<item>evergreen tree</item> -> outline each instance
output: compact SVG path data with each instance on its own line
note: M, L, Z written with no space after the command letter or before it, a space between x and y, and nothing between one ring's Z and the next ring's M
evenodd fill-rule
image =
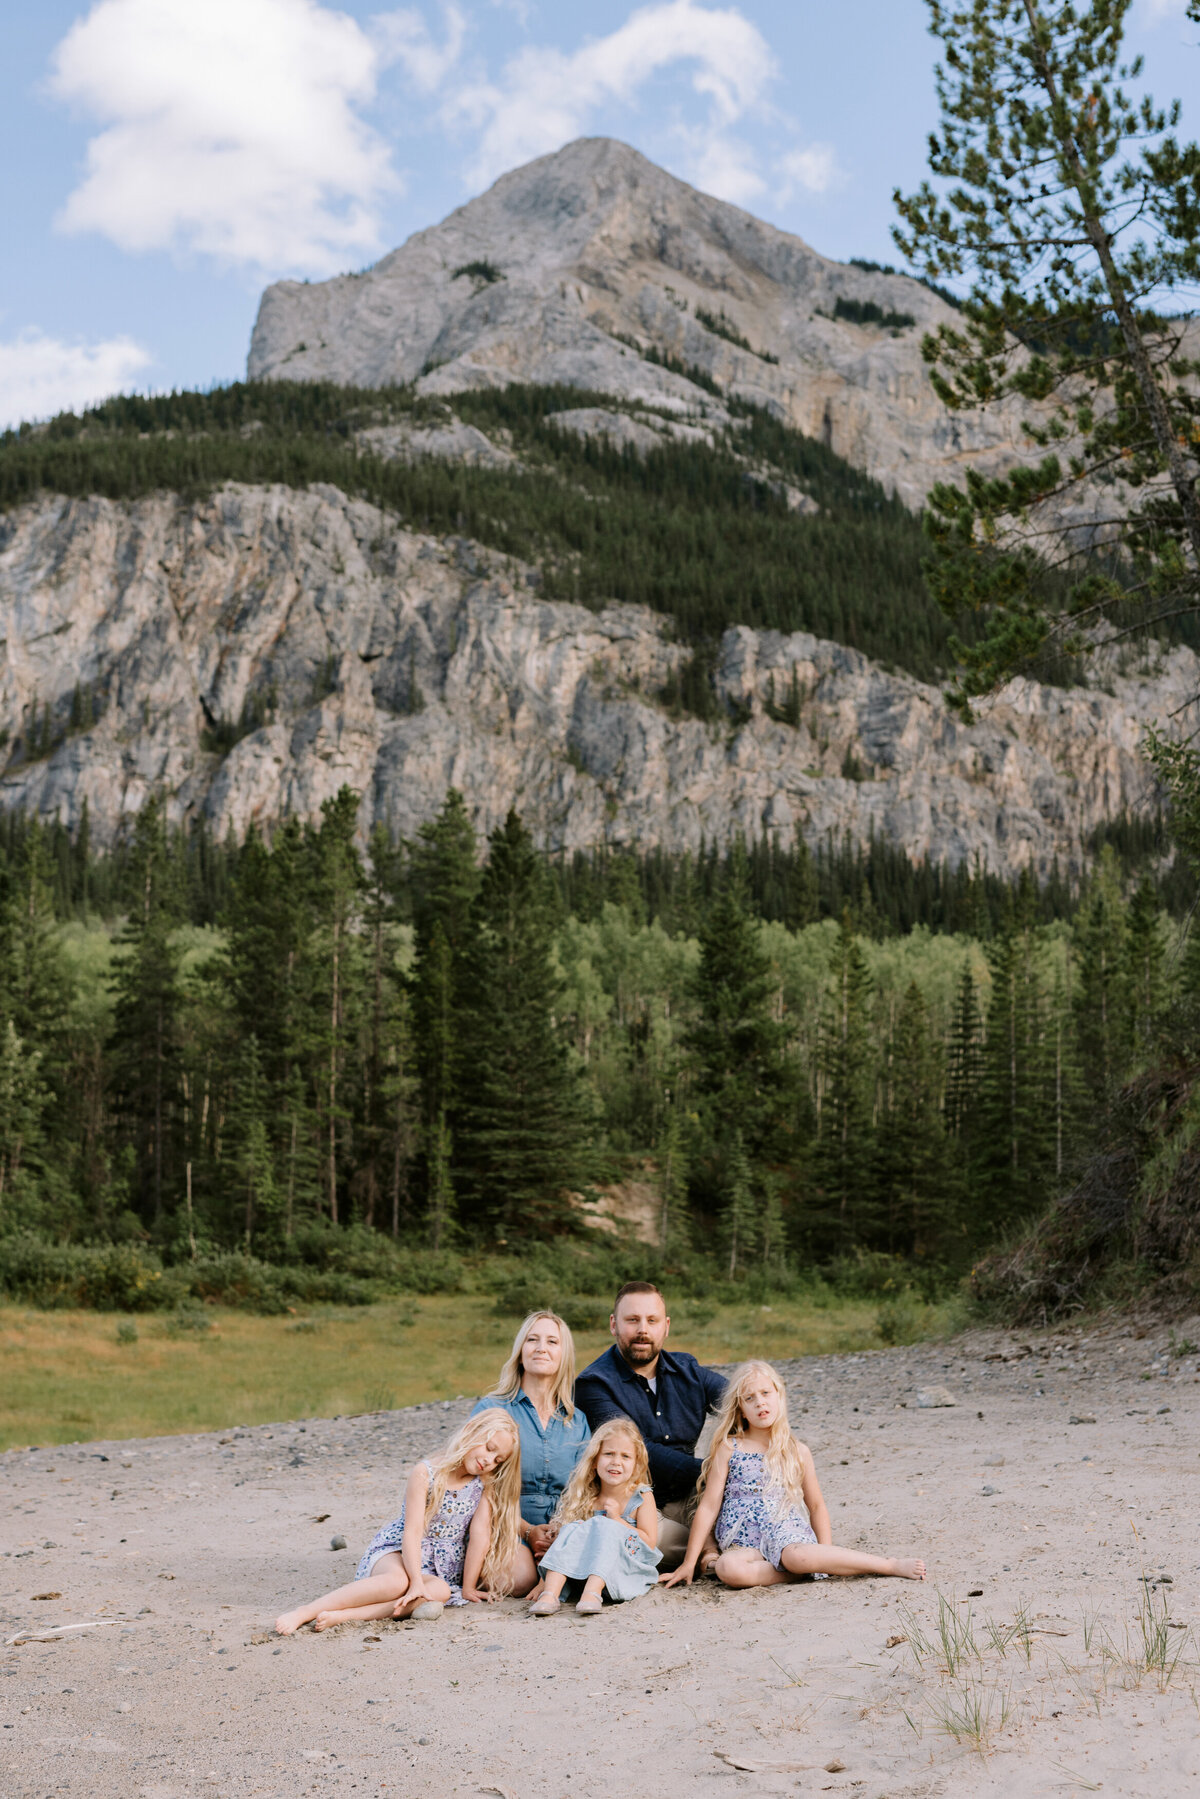
M870 1241L879 1226L879 1212L874 1176L873 1102L876 1065L870 1014L872 983L848 908L844 909L833 954L819 1044L820 1118L814 1157L814 1175L817 1191L812 1220L824 1241L844 1253L856 1242Z
M146 803L136 822L132 858L135 901L117 940L119 952L111 982L115 1001L110 1046L113 1075L112 1101L119 1140L131 1148L133 1160L132 1195L144 1222L161 1234L168 1205L174 1200L175 1156L179 1118L179 954L174 937L182 908L175 862L171 855L161 801L156 796Z
M757 1208L752 1186L753 1176L740 1131L734 1131L725 1161L720 1221L722 1245L728 1258L727 1269L729 1278L733 1279L756 1259L758 1228Z
M229 1167L240 1215L238 1221L247 1254L252 1250L256 1236L274 1228L277 1203L277 1183L268 1127L268 1093L256 1036L252 1035L241 1045L232 1092Z
M1151 1052L1167 1002L1166 959L1161 908L1153 879L1145 875L1137 888L1129 907L1124 988L1129 1010L1130 1054L1143 1059Z
M416 843L409 848L415 937L415 953L412 980L412 1014L416 1064L420 1083L421 1128L425 1148L427 1205L434 1205L434 1150L447 1131L452 1143L445 1157L447 1170L452 1163L459 1099L460 1057L465 1053L462 1036L465 1005L466 966L474 929L472 906L480 885L476 839L461 792L450 788L437 818L420 828ZM438 1167L438 1179L452 1179Z
M944 1246L951 1222L954 1197L950 1155L942 1113L943 1066L940 1046L931 1032L925 1000L915 982L911 982L901 1003L890 1048L890 1072L887 1097L878 1135L880 1172L887 1248L892 1252L927 1257Z
M1118 862L1111 845L1105 845L1092 876L1088 895L1077 916L1073 933L1079 964L1080 989L1077 1004L1078 1047L1083 1076L1097 1104L1105 1104L1124 1077L1131 1046L1131 1024L1128 989L1128 922Z
M44 1119L50 1097L40 1078L40 1054L26 1045L18 1035L10 1015L0 1027L0 1235L14 1226L35 1227L55 1224L53 1217L43 1217L39 1189L41 1183L31 1178L39 1168L43 1143Z
M784 1115L786 1096L783 1026L775 1015L778 984L768 958L761 949L758 927L747 913L738 883L732 879L712 909L700 936L701 957L693 988L696 1011L687 1039L696 1064L696 1089L710 1148L730 1141L734 1131L739 1131L747 1154L753 1161L767 1154Z
M533 1234L566 1223L570 1212L569 1192L587 1178L580 1079L555 1028L562 987L552 968L551 899L542 864L518 815L512 810L489 839L489 855L474 908L473 929L467 960L465 1036L471 1051L461 1068L461 1123L455 1146L461 1218L477 1223L491 1222L499 1234Z
M677 1254L688 1247L690 1233L687 1210L688 1166L684 1132L678 1101L668 1100L664 1127L658 1142L656 1156L660 1194L659 1231L659 1248L663 1255Z
M983 1069L983 1022L970 961L968 957L964 962L956 996L949 1041L945 1112L946 1129L959 1145L962 1153L969 1159L974 1122Z
M971 1170L972 1230L985 1238L1031 1212L1049 1196L1054 1162L1054 1112L1048 1071L1043 1000L1037 965L1035 931L1014 915L992 949L992 988Z
M340 1154L350 1117L342 1085L346 1048L351 1032L358 971L358 944L353 929L363 876L354 841L357 826L358 796L346 786L323 804L320 828L309 838L312 891L319 953L309 960L313 972L311 1038L321 1068L317 1086L322 1123L325 1202L331 1224L340 1219L339 1194Z

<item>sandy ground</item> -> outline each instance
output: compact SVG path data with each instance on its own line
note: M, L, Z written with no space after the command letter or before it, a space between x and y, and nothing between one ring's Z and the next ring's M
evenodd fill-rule
M347 1579L378 1522L394 1513L410 1461L442 1440L467 1409L462 1403L197 1436L11 1452L0 1458L0 1791L9 1799L68 1794L174 1799L244 1796L501 1794L507 1799L793 1792L901 1795L1178 1795L1200 1791L1200 1359L1169 1355L1165 1326L1085 1334L963 1337L952 1343L782 1364L799 1428L814 1450L840 1543L926 1556L930 1582L841 1581L735 1593L705 1583L582 1619L529 1620L518 1602L448 1611L438 1624L347 1627L278 1641L268 1631L279 1607ZM939 1594L973 1645L952 1677L938 1639ZM1139 1617L1149 1604L1161 1623L1156 1642L1174 1669L1149 1669ZM6 1642L20 1632L96 1619L99 1627L53 1642ZM954 1407L920 1408L917 1393L938 1384L955 1396ZM1032 1629L1005 1642L1005 1628L1024 1614ZM1176 1332L1200 1340L1200 1320Z

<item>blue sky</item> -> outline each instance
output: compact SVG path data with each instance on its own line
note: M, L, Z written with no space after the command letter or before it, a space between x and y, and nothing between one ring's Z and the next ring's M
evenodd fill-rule
M428 0L389 9L385 0L100 0L90 7L67 0L0 0L0 160L8 173L0 282L0 424L86 402L114 389L187 386L240 376L261 287L280 275L320 276L366 265L518 164L583 134L619 136L697 186L746 206L832 255L890 258L891 189L918 182L935 106L925 0L645 0ZM1185 22L1185 0L1136 0L1130 46L1146 52L1148 83L1160 100L1181 97L1187 134L1200 136L1200 31Z

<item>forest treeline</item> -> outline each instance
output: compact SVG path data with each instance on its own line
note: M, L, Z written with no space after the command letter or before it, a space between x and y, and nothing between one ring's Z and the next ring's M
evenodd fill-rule
M408 845L376 830L364 855L356 841L357 797L346 789L308 826L293 820L235 849L169 829L158 802L141 813L121 858L97 859L37 826L8 823L0 847L0 1240L148 1242L175 1267L228 1251L286 1264L303 1238L394 1238L406 1253L508 1248L573 1232L588 1189L633 1175L655 1188L667 1262L715 1256L725 1279L763 1281L864 1256L905 1258L913 1280L932 1290L1041 1209L1070 1176L1107 1102L1187 1013L1200 971L1151 878L1132 879L1112 842L1069 907L1027 877L1006 887L967 874L962 921L889 923L882 851L740 848L705 858L545 858L515 813L481 843L457 792ZM97 916L119 895L122 917Z

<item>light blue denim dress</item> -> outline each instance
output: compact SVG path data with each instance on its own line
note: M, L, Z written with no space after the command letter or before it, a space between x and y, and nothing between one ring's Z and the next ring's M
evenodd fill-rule
M543 1429L534 1404L523 1391L512 1398L487 1397L480 1399L472 1409L472 1416L484 1410L498 1408L507 1412L517 1424L519 1434L522 1478L520 1509L522 1518L530 1525L542 1525L548 1522L591 1435L591 1429L584 1415L577 1407L569 1420L561 1407Z
M542 1574L559 1571L573 1581L582 1582L593 1576L602 1576L605 1590L612 1601L624 1601L639 1597L656 1585L661 1554L647 1545L634 1526L637 1510L649 1488L640 1486L631 1497L618 1521L598 1511L590 1520L577 1520L566 1523L546 1552L540 1564Z

